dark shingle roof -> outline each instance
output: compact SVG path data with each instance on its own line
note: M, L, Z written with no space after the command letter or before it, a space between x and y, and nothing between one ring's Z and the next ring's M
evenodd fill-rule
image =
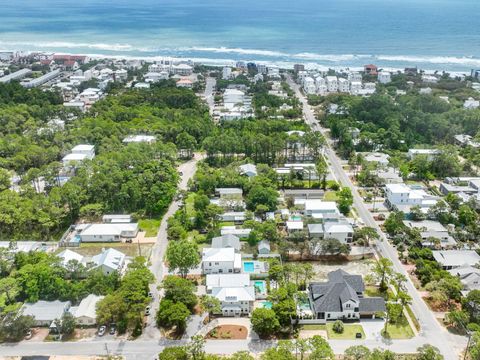
M357 293L361 293L364 292L365 288L361 275L352 275L344 271L345 270L338 269L328 274L329 281L334 282L347 282Z
M360 298L359 311L361 313L386 312L386 308L385 301L383 298L379 297L373 297L369 298Z

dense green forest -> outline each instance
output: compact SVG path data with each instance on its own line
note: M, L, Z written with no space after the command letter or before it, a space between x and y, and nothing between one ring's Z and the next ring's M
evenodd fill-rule
M0 239L13 240L51 240L57 238L60 232L77 219L83 208L92 206L105 212L124 212L133 213L140 217L160 214L165 210L175 193L178 178L175 168L177 148L191 152L206 138L213 128L207 109L190 90L176 88L173 82L162 82L149 89L115 89L116 94L108 96L95 104L89 112L82 114L68 112L61 104L61 97L54 92L25 89L16 83L0 85ZM57 176L62 167L60 160L76 144L94 144L97 156L91 161L85 161L62 187ZM129 134L148 134L157 136L157 142L152 145L140 144L125 145L121 142ZM59 119L65 121L64 129L52 126L51 119ZM11 190L13 178L19 179L17 191Z

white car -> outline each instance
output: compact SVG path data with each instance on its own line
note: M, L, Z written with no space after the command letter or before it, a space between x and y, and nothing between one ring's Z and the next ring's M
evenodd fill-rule
M105 333L107 328L105 327L107 326L100 326L98 330L98 336L103 336Z

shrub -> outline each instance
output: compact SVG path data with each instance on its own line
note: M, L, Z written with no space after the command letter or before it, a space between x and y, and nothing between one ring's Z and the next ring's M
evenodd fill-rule
M342 321L341 320L337 320L333 323L332 328L335 333L336 333L340 334L344 332L344 325Z

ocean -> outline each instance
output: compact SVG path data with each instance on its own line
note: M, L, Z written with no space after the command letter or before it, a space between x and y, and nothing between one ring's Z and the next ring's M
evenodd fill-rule
M238 60L267 62L287 66L300 62L319 67L354 68L369 63L374 63L384 68L399 68L415 66L425 69L456 71L468 71L473 68L480 69L480 0L209 0L20 0L14 1L0 0L0 50L34 50L144 58L176 57L194 59L213 64L231 63Z

